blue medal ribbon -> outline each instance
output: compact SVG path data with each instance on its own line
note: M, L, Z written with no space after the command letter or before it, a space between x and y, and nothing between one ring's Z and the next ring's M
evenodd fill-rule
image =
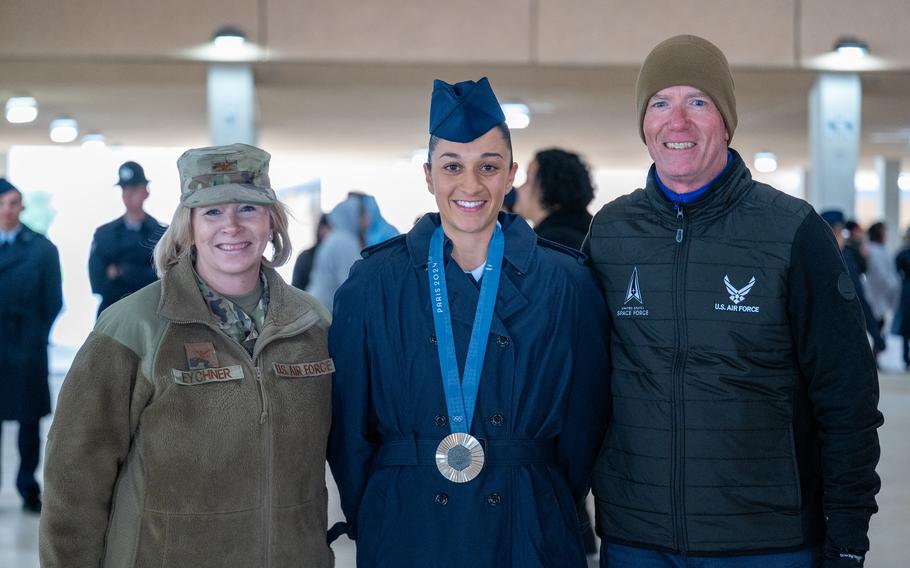
M497 222L490 242L477 306L462 380L459 376L444 268L444 234L441 226L436 228L430 242L428 261L428 274L433 316L437 340L437 348L451 429L453 433L470 433L488 337L490 331L501 272L504 249L504 236Z

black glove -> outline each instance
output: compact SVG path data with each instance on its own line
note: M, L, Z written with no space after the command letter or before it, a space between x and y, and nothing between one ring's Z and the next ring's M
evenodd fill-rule
M858 551L834 548L827 544L824 549L821 568L863 568L865 556L865 551Z

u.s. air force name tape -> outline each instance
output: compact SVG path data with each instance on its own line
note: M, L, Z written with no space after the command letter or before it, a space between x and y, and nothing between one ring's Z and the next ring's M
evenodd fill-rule
M300 378L313 377L330 374L335 372L334 361L330 358L322 361L298 363L274 363L273 365L275 372L278 377L291 378Z
M215 382L221 382L244 379L244 375L242 366L236 365L235 366L212 368L207 368L195 370L187 370L172 369L172 374L174 382L179 385L192 386Z

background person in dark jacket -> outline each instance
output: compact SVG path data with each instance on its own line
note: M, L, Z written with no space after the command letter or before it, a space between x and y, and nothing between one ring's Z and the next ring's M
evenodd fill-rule
M16 486L23 499L25 510L38 513L41 509L40 488L35 478L40 454L39 419L50 413L50 398L48 384L48 338L52 325L62 306L61 272L57 248L47 239L20 223L19 216L24 209L21 192L5 179L0 177L0 339L0 360L2 367L0 374L0 421L14 420L19 422L18 445L21 459Z
M878 380L856 293L830 229L809 204L753 180L740 155L728 147L737 123L732 77L724 55L714 44L694 36L676 36L657 45L642 65L636 88L640 133L654 162L645 187L609 203L596 215L585 244L601 281L613 325L612 350L613 418L593 478L603 565L612 568L692 565L685 559L710 555L713 567L824 568L861 566L869 546L867 532L880 482L875 470L879 455Z
M873 340L873 352L875 356L886 348L884 335L881 329L882 324L875 317L869 302L865 283L862 276L863 270L858 266L856 254L852 253L849 245L850 233L846 226L843 213L838 210L826 210L819 215L830 225L833 234L843 256L844 263L853 285L859 303L862 309L866 330Z
M314 245L300 253L295 261L292 278L292 285L298 289L305 290L309 284L310 276L313 266L316 253L321 243L331 230L326 214L321 214L317 226L315 235L316 241Z
M539 236L576 249L580 248L589 227L592 217L586 209L595 194L588 167L577 154L557 148L550 148L537 153L528 168L526 182L517 189L514 211L534 224L534 230Z
M905 369L910 371L910 228L905 235L902 248L895 258L895 266L901 279L901 291L897 309L892 328L892 332L902 337L902 353Z
M144 211L143 204L149 195L148 184L143 168L137 162L127 161L118 170L119 178L117 183L122 189L122 197L126 210L123 216L98 228L95 232L89 259L89 274L92 292L101 295L102 300L98 309L98 314L113 303L158 279L153 268L152 251L165 230L158 221Z
M854 220L847 220L842 227L846 230L845 240L841 248L845 257L851 258L859 274L865 274L867 269L868 248L865 239L864 231L861 225Z

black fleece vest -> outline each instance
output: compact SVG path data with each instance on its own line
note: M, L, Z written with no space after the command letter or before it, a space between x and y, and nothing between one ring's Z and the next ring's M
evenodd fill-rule
M605 206L592 222L589 250L605 293L613 324L612 340L614 415L592 480L598 504L598 532L608 540L678 552L724 554L794 549L815 537L806 534L816 522L803 516L808 507L802 496L793 418L800 385L787 310L787 282L793 237L812 206L755 181L736 152L733 161L703 198L676 211L649 175L648 186Z

